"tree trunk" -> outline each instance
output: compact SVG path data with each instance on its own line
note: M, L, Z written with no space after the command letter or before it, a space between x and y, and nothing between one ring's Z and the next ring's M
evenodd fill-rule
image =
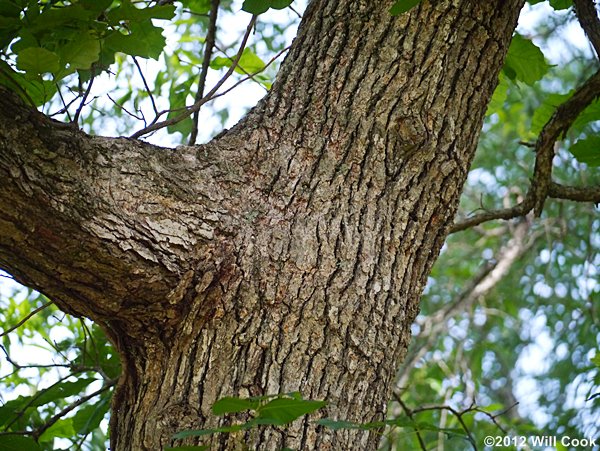
M44 292L67 312L92 318L104 327L122 357L123 374L112 405L111 438L113 450L156 450L174 443L171 435L184 429L217 426L210 405L223 396L251 396L299 391L307 398L329 400L326 417L362 422L384 419L395 372L405 353L422 289L450 226L475 148L486 107L496 82L523 0L425 0L409 14L393 17L388 12L392 2L353 0L312 0L297 37L270 94L235 127L205 146L164 149L133 140L92 137L55 123L25 107L4 91L0 99L0 265L21 281ZM212 449L233 449L245 442L252 449L376 449L378 434L356 430L334 431L299 420L288 429L264 428L257 432L213 438Z

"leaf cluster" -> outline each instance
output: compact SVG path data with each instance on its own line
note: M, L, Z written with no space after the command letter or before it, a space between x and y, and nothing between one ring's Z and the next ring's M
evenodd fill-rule
M115 55L119 53L146 58L158 59L165 45L165 38L160 27L154 26L153 19L173 19L175 7L171 5L159 5L139 8L130 0L78 0L66 1L2 0L0 4L0 50L4 60L0 67L0 82L14 89L15 84L21 88L20 92L30 101L39 106L46 102L56 93L57 84L72 74L77 73L81 84L107 69L115 62Z

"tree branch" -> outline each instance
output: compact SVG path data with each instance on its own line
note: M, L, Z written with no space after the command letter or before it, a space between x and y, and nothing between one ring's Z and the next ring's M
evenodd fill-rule
M197 111L206 103L213 99L218 90L233 73L238 64L256 22L256 16L253 16L248 25L237 54L233 63L225 74L205 96L186 109L180 114L170 119L160 122L154 123L134 133L129 137L136 139L142 136L165 127L175 124L185 119Z
M548 196L553 198L570 200L580 202L592 202L596 204L600 203L600 186L583 187L565 186L552 182L549 187Z
M561 188L557 185L551 189L560 196L550 196L550 189L553 185L551 178L555 144L570 127L582 111L594 101L600 94L600 70L581 85L569 99L559 106L543 128L535 144L536 159L532 183L524 200L513 207L509 208L485 212L455 223L451 228L450 233L461 231L490 220L501 219L505 220L526 215L533 209L537 217L540 215L547 197L561 197L568 191L565 187ZM582 195L578 197L595 199L595 188L584 189L572 188L580 194L590 190L592 194Z
M195 148L164 149L144 143L118 138L91 137L71 126L56 122L25 105L16 94L0 86L0 255L0 267L6 270L18 281L42 292L56 303L63 311L99 321L126 321L128 332L164 327L178 315L180 298L173 291L189 268L202 263L214 265L220 250L208 250L217 244L216 236L231 237L236 230L239 212L249 204L240 207L239 186L245 183L244 176L224 178L224 166L234 169L238 163L230 160L230 153L219 151L221 144L215 140L200 152Z
M217 25L217 19L220 0L211 0L210 18L207 35L205 43L205 48L198 85L198 88L195 99L195 103L199 102L202 98L204 94L206 79L213 51L215 45ZM199 110L194 112L193 119L193 125L188 144L193 146L196 142L198 132Z
M117 379L113 379L108 381L99 389L89 395L83 396L76 401L71 404L63 409L47 421L40 427L30 433L34 439L38 438L48 429L59 420L67 414L76 408L85 403L91 399L101 394L116 384Z
M579 22L589 39L598 57L600 57L600 24L594 2L593 0L574 0L574 8Z
M49 306L54 302L50 301L30 312L29 314L16 324L8 329L0 333L0 337L2 337L6 335L20 327L32 317L39 312L43 310Z
M399 404L407 416L411 421L416 424L412 410L405 404L397 392L393 392L393 396L395 401ZM421 433L419 429L415 428L415 431L421 450L426 451L427 447L424 441Z

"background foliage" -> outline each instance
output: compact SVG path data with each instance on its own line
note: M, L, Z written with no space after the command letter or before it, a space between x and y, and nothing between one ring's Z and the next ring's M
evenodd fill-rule
M488 222L450 236L429 280L407 359L400 371L388 422L360 425L326 419L319 420L325 428L376 428L383 431L383 449L482 449L485 435L569 435L573 437L598 437L600 420L600 353L599 269L600 217L594 204L547 201L541 218L525 217L509 222ZM233 122L271 86L305 4L283 0L189 0L176 2L119 0L0 0L0 81L51 117L80 126L90 133L141 136L164 145L205 141ZM7 275L0 279L0 321L3 358L0 362L0 448L10 450L105 449L110 400L120 369L118 358L99 327L60 312L42 295L12 283ZM477 155L462 199L461 216L513 205L526 195L535 159L532 144L552 114L598 67L598 62L576 28L571 0L529 1L529 24L516 32L486 120ZM593 102L560 140L553 168L554 178L568 185L599 185L600 144L598 136L600 104ZM242 414L242 419L219 430L187 432L181 434L229 433L266 424L285 424L325 405L315 400L303 400L300 394L277 395L247 400L227 399L215 405L215 415ZM420 1L397 0L389 13L402 15ZM233 101L222 95L234 89L239 90Z

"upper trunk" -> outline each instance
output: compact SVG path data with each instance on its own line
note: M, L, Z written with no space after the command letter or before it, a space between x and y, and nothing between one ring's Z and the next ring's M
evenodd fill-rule
M111 426L112 450L155 450L170 443L170 435L182 429L216 425L209 408L219 398L300 391L305 397L329 400L326 416L360 422L383 419L396 368L405 354L421 291L451 222L475 148L486 107L496 82L523 0L455 0L425 1L407 15L389 16L390 3L359 0L314 0L307 10L297 38L270 94L235 128L206 146L168 151L137 142L96 138L56 127L3 95L0 123L0 265L28 284L44 291L68 311L88 316L104 326L122 356L125 370L115 397ZM245 437L220 437L213 446L232 449L241 439L252 448L374 449L379 435L357 430L336 432L299 421L284 433L272 428Z

